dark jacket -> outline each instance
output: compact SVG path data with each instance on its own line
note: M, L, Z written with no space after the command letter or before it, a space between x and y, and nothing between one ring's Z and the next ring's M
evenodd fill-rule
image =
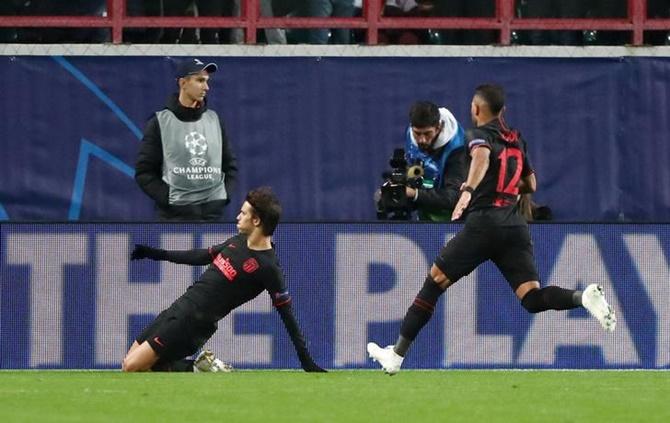
M451 217L451 213L457 202L460 196L460 186L467 178L468 169L465 162L466 148L461 147L451 152L446 162L443 178L443 180L439 187L434 189L420 189L415 204L421 220L446 221L450 221ZM440 149L434 154L439 156L442 153Z
M229 203L237 173L236 159L232 153L223 123L221 123L222 143L222 170L225 174L225 186L228 196L228 200L218 200L199 204L183 205L172 205L168 204L169 186L162 180L163 152L160 127L155 113L145 127L142 143L135 167L135 179L142 190L155 202L161 220L218 220L221 216L225 205ZM173 94L168 100L166 106L180 121L189 122L197 121L207 109L206 102L201 108L186 108L179 103L177 94Z

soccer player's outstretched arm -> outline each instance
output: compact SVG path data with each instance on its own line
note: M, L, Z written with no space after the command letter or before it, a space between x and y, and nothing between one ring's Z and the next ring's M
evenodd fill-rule
M315 363L309 352L305 338L301 331L298 323L292 309L290 296L284 285L283 279L280 275L276 274L271 278L270 286L267 286L273 305L277 310L294 346L303 369L307 372L327 372Z
M295 348L302 367L306 372L324 372L326 371L315 363L308 350L305 339L300 329L290 304L290 297L286 291L285 292L281 299L288 299L288 303L281 305L275 305L275 306L290 337Z
M147 258L153 260L157 260L168 261L179 264L198 265L206 265L212 263L212 252L217 247L212 247L208 249L176 250L167 250L149 247L150 246L139 244L135 244L135 248L131 254L131 260L137 260Z

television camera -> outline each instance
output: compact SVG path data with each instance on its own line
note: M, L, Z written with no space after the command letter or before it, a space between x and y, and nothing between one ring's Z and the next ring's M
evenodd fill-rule
M384 181L377 194L377 217L381 220L410 220L415 207L406 194L406 187L417 188L424 187L424 169L420 159L412 163L408 162L403 148L398 148L393 150L393 154L389 161L391 170L383 173L382 177Z

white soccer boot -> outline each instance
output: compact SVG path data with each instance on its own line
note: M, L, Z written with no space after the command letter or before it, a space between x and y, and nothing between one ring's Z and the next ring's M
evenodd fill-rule
M605 330L609 332L614 332L616 325L616 317L614 309L609 305L605 299L602 286L595 284L591 284L582 292L582 305L588 310L591 315L597 319Z
M404 358L396 353L391 345L384 348L379 347L376 343L371 342L367 344L367 352L372 359L380 364L386 374L393 375L399 372Z
M215 357L212 351L208 350L203 350L196 358L194 361L194 372L231 372L233 369L232 365L226 363L219 359Z

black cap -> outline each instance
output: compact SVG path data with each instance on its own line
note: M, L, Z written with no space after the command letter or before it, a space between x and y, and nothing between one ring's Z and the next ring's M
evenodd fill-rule
M186 59L178 63L176 70L176 75L175 75L177 79L200 73L201 71L205 71L210 74L217 71L218 67L215 63L205 63L200 60L196 58L189 58L191 59Z

